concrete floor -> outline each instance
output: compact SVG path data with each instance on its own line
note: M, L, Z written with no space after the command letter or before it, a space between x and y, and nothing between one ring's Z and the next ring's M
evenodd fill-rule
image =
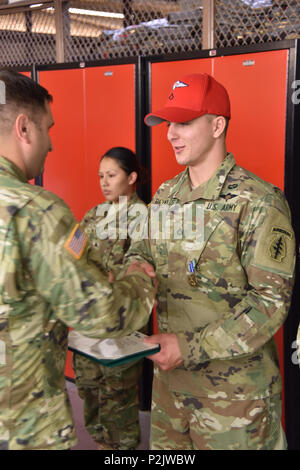
M76 387L74 383L67 380L67 389L69 397L71 402L73 418L75 423L75 427L78 439L78 444L71 450L97 450L97 446L86 430L84 424L83 416L82 401L78 395ZM144 412L140 411L139 415L141 431L141 442L137 448L137 450L149 450L150 420L150 412Z

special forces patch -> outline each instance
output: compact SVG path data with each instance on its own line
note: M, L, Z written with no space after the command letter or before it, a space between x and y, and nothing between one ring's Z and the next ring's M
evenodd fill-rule
M293 277L295 262L295 238L290 223L288 214L285 214L272 207L269 207L267 215L257 235L258 239L254 234L254 255L251 262L252 265L258 268L289 277Z
M276 261L281 263L286 256L287 253L286 238L292 239L292 234L286 230L282 229L278 227L272 227L272 233L274 233L274 235L271 240L271 242L269 246L269 252L272 259Z

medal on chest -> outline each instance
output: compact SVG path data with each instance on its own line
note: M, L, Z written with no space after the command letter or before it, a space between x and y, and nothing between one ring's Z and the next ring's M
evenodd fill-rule
M188 269L190 274L188 274L188 282L192 287L196 287L198 283L197 278L195 273L196 261L194 258L189 264Z

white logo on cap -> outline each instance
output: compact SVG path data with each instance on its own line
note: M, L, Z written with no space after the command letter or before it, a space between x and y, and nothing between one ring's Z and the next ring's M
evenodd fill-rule
M173 88L171 89L175 90L177 88L185 87L189 86L189 85L181 81L177 81L173 84Z

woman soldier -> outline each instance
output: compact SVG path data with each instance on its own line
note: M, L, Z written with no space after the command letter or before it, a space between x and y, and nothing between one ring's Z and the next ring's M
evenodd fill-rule
M85 426L89 433L98 444L100 450L110 449L121 450L135 449L140 439L138 404L138 393L137 388L142 369L142 361L140 360L111 368L104 366L78 354L74 354L74 368L78 392L83 401ZM117 277L122 268L124 257L131 243L130 235L126 231L127 227L134 227L134 220L137 212L133 206L144 205L135 192L136 182L144 182L145 170L139 166L136 156L131 150L123 147L114 147L105 153L100 162L99 172L101 189L106 201L88 211L82 220L82 226L92 244L100 251L103 267L112 279Z

